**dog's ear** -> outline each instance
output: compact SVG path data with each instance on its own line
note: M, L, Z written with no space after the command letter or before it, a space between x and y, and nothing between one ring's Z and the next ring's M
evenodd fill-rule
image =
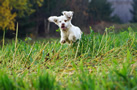
M63 11L62 14L65 15L73 15L75 13L72 11Z
M64 11L61 13L67 17L67 18L71 19L73 15L74 12L72 11Z
M56 16L52 16L48 18L49 23L50 22L54 22L56 25L58 21L58 17Z
M62 14L65 15L66 15L67 11L63 11Z

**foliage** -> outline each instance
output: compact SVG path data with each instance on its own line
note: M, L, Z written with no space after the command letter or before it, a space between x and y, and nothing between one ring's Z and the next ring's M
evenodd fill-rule
M117 90L126 89L136 89L137 81L137 51L137 32L133 31L131 27L128 28L128 31L124 31L117 34L113 32L114 28L110 27L111 28L106 28L105 32L103 35L93 32L92 28L90 28L91 33L88 35L83 35L82 39L74 46L70 47L67 45L60 45L59 40L57 39L40 40L34 41L30 39L29 41L18 40L14 41L6 40L7 45L6 43L5 47L0 47L0 89L27 89L65 89L69 89L73 90L78 89L82 90L84 89L88 90L89 89L98 90L101 88L102 90L109 89L119 89Z
M34 10L33 6L36 5L39 7L41 7L43 2L43 0L10 0L10 6L14 8L13 9L12 12L16 12L19 18L20 17L28 16L34 12L35 12L35 8Z
M111 3L110 3L106 0L92 0L89 4L88 11L90 20L94 23L96 22L105 21L115 21L115 20L119 21L118 18L119 17L114 16L112 17L111 15L113 11L112 6L111 8Z
M72 21L73 24L74 22L74 25L84 28L88 26L90 24L100 22L101 20L108 21L114 21L118 18L115 17L111 18L110 15L113 10L109 7L111 7L110 3L106 2L106 0L92 0L89 4L89 0L47 0L0 0L0 10L1 8L0 15L0 20L1 18L0 25L0 31L1 29L6 30L15 30L15 23L18 22L19 24L19 30L20 28L19 35L20 37L31 36L31 35L35 37L38 36L43 36L45 37L47 35L58 35L55 30L57 29L57 26L53 25L54 24L49 24L48 20L47 20L49 16L54 15L61 15L61 12L65 10L70 10L74 11L74 15ZM2 6L3 4L7 6ZM14 36L14 34L10 35L13 36ZM5 10L2 9L6 8L5 9ZM7 31L6 34L7 36Z
M29 35L31 33L35 35L35 36L39 35L43 36L41 35L45 36L46 32L45 32L47 28L49 21L48 23L47 18L51 15L57 15L61 14L61 12L65 9L61 7L65 7L65 0L58 0L58 2L55 0L45 0L42 2L42 6L40 7L36 4L35 3L32 7L35 11L34 13L29 16L27 16L20 18L17 19L20 24L19 29L20 27L20 33L19 31L20 36L24 36L28 34ZM54 28L52 32L52 30L53 29L49 30L49 33L55 33L55 32ZM61 5L59 4L62 3ZM32 29L34 30L31 30ZM47 31L48 33L48 30Z
M16 13L11 14L13 13L11 13L12 7L10 7L10 2L7 0L1 0L0 3L0 28L2 28L2 30L9 29L11 30L15 30L15 23L14 25L15 21Z
M23 17L31 14L36 10L32 8L34 4L38 4L38 6L42 6L42 4L43 0L32 0L34 1L30 0L0 0L0 26L4 31L5 29L9 30L7 29L11 30L15 30L15 23L16 17Z
M133 22L137 22L137 0L133 0L133 10L131 10L131 12L133 15L132 23Z
M89 0L66 0L67 5L67 9L65 10L70 10L74 11L74 14L72 22L74 21L76 22L74 22L75 24L76 25L83 26L84 27L88 25L88 21L87 23L88 19L88 15L89 15L87 11L88 11L88 6Z

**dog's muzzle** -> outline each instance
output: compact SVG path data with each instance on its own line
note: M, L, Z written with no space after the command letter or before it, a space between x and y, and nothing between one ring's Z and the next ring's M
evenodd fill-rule
M62 24L61 29L65 30L66 29L65 24Z

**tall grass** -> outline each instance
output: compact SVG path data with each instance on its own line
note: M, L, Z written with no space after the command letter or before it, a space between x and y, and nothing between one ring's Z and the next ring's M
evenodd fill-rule
M117 34L113 32L115 28L111 27L104 30L106 31L103 35L93 32L92 28L90 28L91 33L88 35L83 34L82 39L71 47L67 45L60 45L59 40L54 39L48 40L29 41L25 40L21 40L17 39L17 33L16 35L16 39L9 42L5 44L5 46L1 48L0 53L0 89L8 90L11 89L40 89L44 90L46 89L50 90L59 89L78 89L82 90L84 89L88 90L89 89L98 90L103 89L101 90L108 89L131 89L136 90L137 80L137 36L135 30L134 32L130 26L127 31L121 32Z

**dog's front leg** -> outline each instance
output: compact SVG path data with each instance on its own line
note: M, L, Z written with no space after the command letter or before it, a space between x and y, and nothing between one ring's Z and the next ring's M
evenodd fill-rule
M66 37L62 36L60 42L62 44L66 43Z

